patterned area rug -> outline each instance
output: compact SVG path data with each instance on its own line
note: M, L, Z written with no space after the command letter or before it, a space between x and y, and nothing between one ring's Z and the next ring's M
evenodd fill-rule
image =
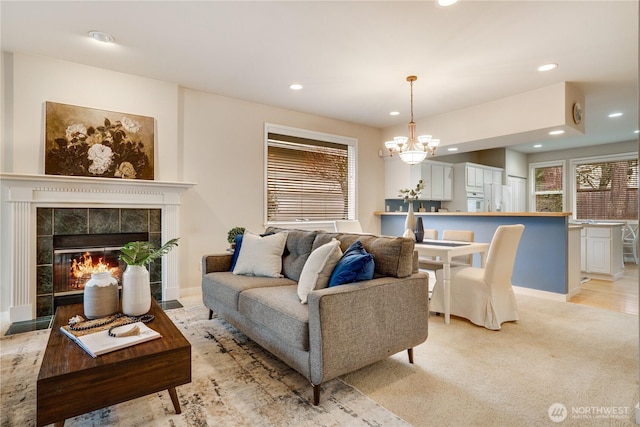
M169 395L165 391L89 413L66 421L64 426L299 426L407 426L405 422L338 378L323 385L320 406L312 405L312 389L307 380L225 322L218 319L207 320L208 310L202 306L168 310L168 314L192 345L192 383L177 388L183 414L175 414ZM1 370L1 426L34 426L36 418L36 380L49 332L45 330L8 336L0 338Z

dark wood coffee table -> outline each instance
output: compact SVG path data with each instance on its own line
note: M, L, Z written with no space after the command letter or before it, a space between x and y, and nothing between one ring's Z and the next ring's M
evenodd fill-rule
M37 427L53 423L62 427L65 419L164 390L168 391L177 414L181 411L175 387L191 382L191 345L154 300L150 312L156 318L147 325L162 334L161 338L132 346L93 358L59 330L74 315L83 313L82 304L62 306L57 308L50 335L37 381Z

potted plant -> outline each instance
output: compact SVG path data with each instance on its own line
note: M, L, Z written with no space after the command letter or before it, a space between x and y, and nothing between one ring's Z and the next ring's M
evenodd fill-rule
M236 241L236 236L244 234L245 230L245 227L234 227L228 231L227 239L228 243L230 243L232 249L236 248L235 247Z
M139 316L148 312L151 305L151 297L149 271L146 266L157 259L169 252L178 244L178 238L170 240L160 247L156 249L151 242L141 242L137 241L128 243L123 246L120 251L119 259L128 265L123 274L122 287L122 310L125 315L134 316Z

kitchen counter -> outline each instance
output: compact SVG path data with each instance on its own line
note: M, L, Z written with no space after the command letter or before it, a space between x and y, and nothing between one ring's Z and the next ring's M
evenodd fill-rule
M572 214L568 212L555 213L549 212L480 212L476 213L462 212L413 212L417 217L422 218L424 229L436 229L440 239L445 229L473 231L477 242L490 242L496 229L501 225L524 224L525 228L517 252L512 280L514 285L531 294L565 301L580 290L579 257L579 230L587 224L574 224L569 222ZM374 212L380 218L382 235L401 236L404 232L404 224L407 212ZM480 258L476 254L473 265L480 266Z
M572 222L571 221L570 226L592 227L608 227L619 226L623 226L627 223L621 222Z
M573 214L570 212L413 212L416 216L420 215L435 216L459 216L482 217L569 217ZM398 212L389 212L377 211L373 214L377 216L397 215L406 216L407 212L406 211Z

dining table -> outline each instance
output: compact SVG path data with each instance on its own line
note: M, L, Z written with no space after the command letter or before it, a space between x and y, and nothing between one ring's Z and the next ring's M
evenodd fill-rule
M486 257L490 243L472 242L466 242L443 240L437 240L425 239L415 244L415 248L418 252L420 256L428 256L437 257L443 262L444 309L444 318L445 324L450 324L451 274L451 262L454 257L478 253L480 254L480 266L484 267L486 263Z

